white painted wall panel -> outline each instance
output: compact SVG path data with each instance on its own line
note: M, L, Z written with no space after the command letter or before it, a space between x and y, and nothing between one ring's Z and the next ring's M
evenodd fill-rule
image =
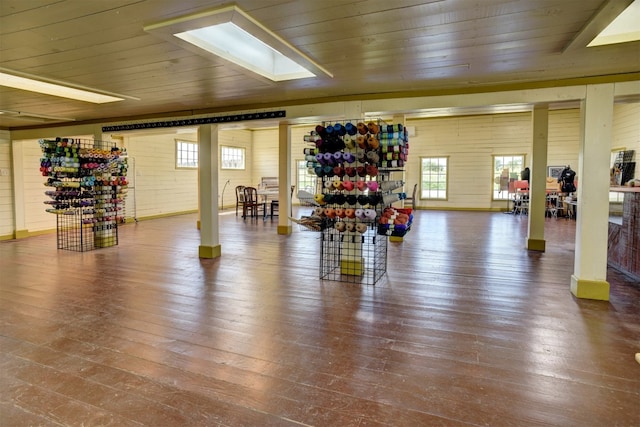
M578 161L580 137L580 109L571 109L569 110L558 110L549 112L549 141L547 159L547 166L563 166L570 165L577 173L578 169Z
M236 199L235 190L236 186L241 185L247 186L256 183L252 176L254 154L252 144L253 132L249 130L224 130L219 133L219 146L225 146L236 147L245 149L245 170L240 170L220 169L219 174L219 187L218 191L219 199L219 207L223 202L225 207L235 207Z
M262 177L274 177L278 176L278 150L279 142L278 129L253 130L253 158L251 178L251 183L255 186L259 184Z
M139 218L194 210L198 209L197 169L176 169L175 162L176 138L195 142L195 138L188 135L181 135L169 134L167 135L132 135L124 137L124 142L130 158L135 165L135 177L131 180L136 189L130 189L130 195L127 200L127 216L135 216Z
M254 149L254 167L253 180L259 183L261 176L278 176L278 146L279 142L278 129L262 129L253 131ZM303 150L313 146L304 141L304 135L308 134L315 128L316 124L312 124L305 126L292 126L291 131L291 185L297 185L297 171L296 167L297 161L304 160ZM293 201L294 205L298 203L297 188L294 192Z
M10 135L8 131L0 130L0 171L6 171L5 174L0 173L0 237L10 238L14 232L13 183L13 169L11 153L11 146Z
M410 156L406 176L408 189L419 179L419 157L424 156L448 156L450 161L449 200L445 202L419 201L418 205L431 208L483 209L501 206L502 202L492 202L490 196L492 166L490 157L495 154L524 153L530 163L531 121L529 112L508 114L454 117L411 120L406 124L416 127L416 135L410 140ZM175 134L146 136L128 136L123 140L130 156L135 159L138 176L129 178L136 184L137 198L137 216L142 217L197 209L197 170L176 170L175 165ZM243 171L219 170L219 196L224 188L224 204L228 207L235 205L234 187L238 185L258 184L261 176L278 176L278 129L252 130L232 130L220 132L220 145L245 147L247 169ZM44 179L38 172L40 150L36 140L24 143L23 158L19 160L24 167L25 219L27 231L37 231L55 228L55 216L45 212ZM580 113L578 109L550 111L548 165L578 165L578 152L580 133ZM9 236L15 232L11 147L9 132L0 130L0 169L10 170L10 176L0 176L0 236ZM638 161L640 150L640 104L617 104L614 110L613 147L634 150ZM292 156L291 175L293 184L296 179L295 161L303 159L302 149L311 146L303 141L303 136L315 127L315 122L308 125L292 127ZM178 136L186 140L197 141L196 133ZM131 196L127 208L129 216L133 215Z
M634 178L640 178L640 103L632 104L618 104L614 106L613 140L612 149L634 150L635 154L634 161L636 162Z
M485 209L502 206L504 202L495 202L491 200L492 177L492 156L503 154L526 154L526 162L530 162L531 130L530 113L515 113L511 114L467 116L448 118L437 118L410 120L407 124L416 128L416 136L410 139L409 162L406 180L408 189L419 181L420 157L449 157L449 189L447 201L419 200L417 206L433 208Z
M44 185L48 178L41 175L39 169L42 152L38 143L35 139L28 141L21 141L23 155L22 162L24 173L23 179L25 207L24 208L26 230L33 232L47 230L54 230L56 227L56 215L44 211L48 206L43 202L50 199L43 193L51 188Z

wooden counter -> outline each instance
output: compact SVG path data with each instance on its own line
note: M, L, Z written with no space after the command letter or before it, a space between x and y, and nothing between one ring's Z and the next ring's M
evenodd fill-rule
M631 193L640 193L640 187L630 187L620 186L616 186L614 187L610 187L610 192Z
M621 225L610 221L609 226L608 253L608 264L628 274L634 278L640 280L640 187L611 187L610 191L620 192L624 194L622 221Z

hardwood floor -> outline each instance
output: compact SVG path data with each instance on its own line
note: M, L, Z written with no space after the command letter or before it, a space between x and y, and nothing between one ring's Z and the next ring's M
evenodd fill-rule
M568 289L573 268L575 223L564 219L546 219L547 252L540 253L524 251L527 218L495 213L418 211L411 231L402 243L389 243L387 275L375 286L318 280L319 234L296 229L291 236L276 235L277 220L246 220L224 212L220 218L223 257L211 261L197 258L199 235L194 214L121 226L119 246L82 253L57 250L54 234L0 243L0 426L300 426L640 426L640 365L633 358L640 349L640 285L610 268L611 302L577 300Z

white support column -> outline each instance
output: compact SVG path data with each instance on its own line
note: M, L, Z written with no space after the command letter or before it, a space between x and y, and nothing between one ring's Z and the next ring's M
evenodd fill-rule
M277 233L283 235L290 235L292 232L292 224L288 217L290 215L292 203L291 196L291 187L292 183L291 174L292 159L291 152L291 126L286 122L279 122L279 163L278 167L279 183L279 212Z
M587 85L586 96L581 105L581 138L579 150L578 184L577 188L578 208L577 215L574 271L571 280L571 292L579 298L609 300L609 284L606 280L607 266L608 223L609 207L609 172L610 152L612 144L612 130L614 95L614 84Z
M533 135L530 180L528 231L526 246L528 250L545 251L546 243L544 237L546 194L546 176L548 141L548 104L534 105L532 116L532 129Z
M221 256L221 246L219 240L218 199L218 125L207 124L198 127L198 142L199 149L198 153L199 163L198 175L199 181L200 219L200 223L201 243L199 247L199 258L216 258Z

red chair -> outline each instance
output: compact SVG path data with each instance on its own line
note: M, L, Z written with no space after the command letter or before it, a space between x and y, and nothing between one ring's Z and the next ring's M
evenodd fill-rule
M515 213L517 214L528 213L529 203L529 182L525 180L514 181L515 197Z

